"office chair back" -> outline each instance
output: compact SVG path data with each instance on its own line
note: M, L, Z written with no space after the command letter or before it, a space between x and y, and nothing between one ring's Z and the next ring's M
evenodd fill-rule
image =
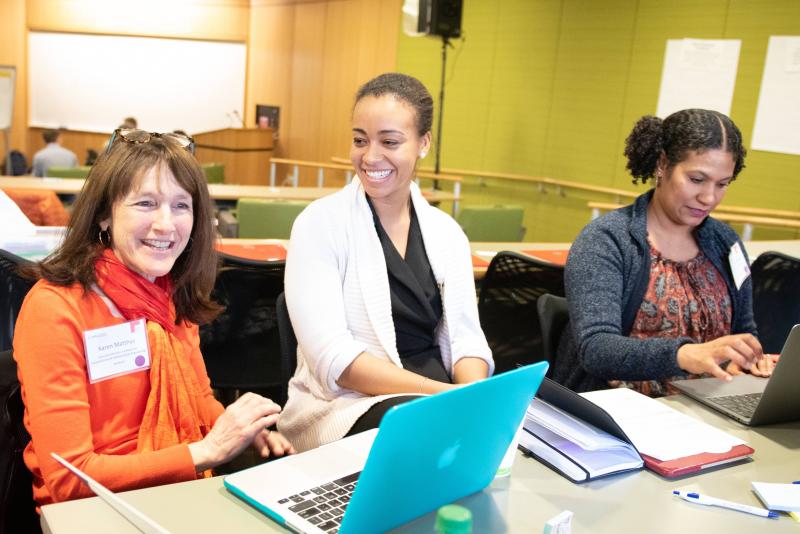
M780 353L791 328L800 322L800 259L775 252L764 252L751 265L751 274L753 281L753 310L759 338L765 353Z
M285 293L281 293L278 298L276 305L278 326L280 339L281 354L282 381L284 386L283 397L283 404L288 398L288 384L295 372L297 361L297 340L291 322L285 298Z
M255 391L274 399L279 398L282 383L279 336L276 315L276 299L283 291L284 261L263 261L249 260L223 254L221 267L211 297L226 308L214 321L200 327L201 349L212 387L218 391L224 403L232 402L242 391Z
M308 201L297 201L241 198L237 203L237 215L240 238L264 238L289 239L293 223L296 217L308 205Z
M471 242L517 242L522 241L525 231L523 224L524 208L518 205L475 205L462 207L457 216L457 221Z
M4 250L0 250L0 350L10 350L12 345L15 323L24 299L34 282L24 278L17 272L21 266L32 266L31 262Z
M41 532L38 515L35 510L32 489L32 475L23 462L23 452L31 437L23 425L24 406L22 402L15 361L11 350L0 352L0 534Z
M548 362L550 362L550 369L554 368L554 363L556 359L558 346L562 335L569 320L567 300L563 297L553 295L546 293L537 299L537 309L539 322L541 329L543 354Z
M85 179L91 169L91 166L77 166L75 167L49 167L45 172L46 177L79 179Z
M546 293L564 297L563 266L548 263L514 252L505 251L499 253L492 259L481 287L478 305L481 326L493 353L497 372L507 371L523 365L547 359L537 307L537 300Z

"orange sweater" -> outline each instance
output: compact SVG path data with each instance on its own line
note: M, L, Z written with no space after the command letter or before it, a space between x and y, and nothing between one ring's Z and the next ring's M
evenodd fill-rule
M50 451L56 452L111 490L120 491L194 479L196 475L188 445L183 444L148 453L137 453L137 436L150 389L149 372L141 371L89 384L83 342L83 331L121 323L126 319L114 317L101 297L93 291L85 293L78 284L68 287L57 286L40 280L27 295L17 321L13 345L25 408L24 422L33 439L24 452L24 461L33 474L34 498L40 505L94 495L82 482L50 457ZM225 409L214 399L200 351L198 327L181 325L174 331L191 359L215 420Z

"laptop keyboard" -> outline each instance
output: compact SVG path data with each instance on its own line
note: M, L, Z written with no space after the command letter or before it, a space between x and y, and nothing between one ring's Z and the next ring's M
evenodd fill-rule
M360 472L353 474L281 499L278 502L287 506L290 510L308 521L328 534L336 534L338 530L345 511L356 485Z
M760 400L762 393L753 393L749 394L735 395L716 397L708 399L745 418L751 418Z

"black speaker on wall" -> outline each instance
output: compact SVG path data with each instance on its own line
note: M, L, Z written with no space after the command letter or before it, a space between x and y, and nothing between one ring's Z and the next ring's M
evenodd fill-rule
M420 13L429 13L428 33L431 35L438 35L447 38L458 38L461 34L461 23L463 7L463 0L419 0Z

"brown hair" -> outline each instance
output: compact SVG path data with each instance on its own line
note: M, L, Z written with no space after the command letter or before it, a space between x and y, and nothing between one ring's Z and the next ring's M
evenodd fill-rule
M61 134L61 130L51 129L43 131L42 135L44 142L48 144L56 142Z
M210 299L217 272L217 254L214 246L215 232L213 224L213 210L203 172L197 161L190 153L168 137L151 137L149 142L133 143L117 140L107 155L101 156L92 168L76 201L62 245L42 262L37 273L51 283L64 286L79 282L86 291L96 280L94 264L108 244L100 241L100 222L111 218L113 205L137 187L146 171L156 166L164 165L170 169L180 187L192 196L194 219L189 244L177 259L170 272L174 286L173 295L178 321L185 319L198 323L210 321L221 311L221 307Z

